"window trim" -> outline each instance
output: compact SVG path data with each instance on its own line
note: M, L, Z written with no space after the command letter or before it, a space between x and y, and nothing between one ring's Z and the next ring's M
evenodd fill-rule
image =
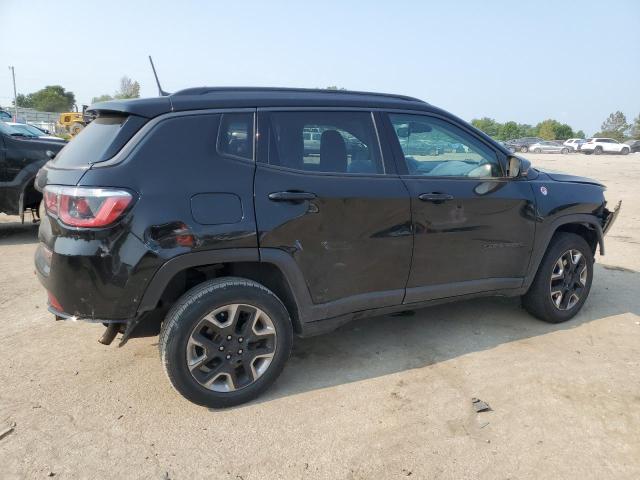
M216 139L216 155L222 158L225 158L242 161L250 163L256 163L256 135L257 129L256 114L255 109L247 112L243 111L236 111L222 112L218 115L220 117ZM252 114L253 125L252 126L253 131L252 134L252 153L251 158L244 157L224 152L220 150L220 138L224 117L225 115L244 114L248 114L248 113Z
M348 107L265 107L257 109L257 114L256 118L258 119L256 134L257 138L264 137L264 140L257 142L258 153L256 163L262 167L269 168L286 172L292 172L306 175L336 177L367 177L376 178L394 176L395 172L389 172L388 164L394 159L388 159L384 154L381 142L381 138L375 113L375 109L368 108ZM382 173L352 172L322 172L310 170L304 170L278 165L273 165L268 162L268 148L264 143L269 141L269 134L261 135L261 124L271 127L271 121L268 115L277 112L312 112L347 113L352 112L365 113L369 113L375 135L375 139L383 172Z
M507 156L501 151L471 130L460 123L438 113L422 111L408 110L384 109L382 115L387 136L393 156L395 160L399 176L403 178L414 179L449 179L479 181L513 179L505 174L506 170L505 165ZM485 146L494 153L501 172L501 176L491 177L445 176L431 176L410 174L406 163L406 159L395 131L390 118L391 114L399 114L419 116L434 118L450 124L458 128L471 137Z

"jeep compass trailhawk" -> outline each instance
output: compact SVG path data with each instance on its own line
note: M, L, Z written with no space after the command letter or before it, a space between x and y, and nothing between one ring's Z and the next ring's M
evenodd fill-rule
M162 363L173 386L190 401L213 407L233 406L256 397L277 379L289 356L294 335L308 336L326 332L353 319L419 308L441 302L490 295L521 296L525 309L548 323L567 321L579 312L591 289L595 249L604 254L603 237L618 213L607 209L602 185L591 179L539 171L461 119L415 98L361 92L255 88L192 88L159 98L106 102L93 106L96 119L37 173L36 187L43 192L46 216L42 219L35 262L40 280L48 292L49 308L56 316L106 324L102 342L108 344L121 332L121 346L141 324L162 318L159 346Z

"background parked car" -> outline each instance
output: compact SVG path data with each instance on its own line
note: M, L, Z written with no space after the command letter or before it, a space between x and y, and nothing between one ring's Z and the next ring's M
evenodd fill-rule
M581 147L580 151L586 154L590 154L592 153L598 155L604 153L620 153L624 155L630 153L631 147L625 143L621 143L614 139L608 138L589 138Z
M18 132L4 122L0 121L0 211L10 215L19 215L23 216L25 211L30 210L37 216L38 208L43 194L34 188L34 179L39 169L55 154L65 146L66 142L37 139Z
M627 141L623 143L627 144L630 148L630 152L633 153L640 152L640 140L627 140Z
M581 145L586 142L584 139L574 138L572 138L567 140L562 144L565 146L569 148L570 148L570 150L575 152L580 150Z
M509 144L506 142L504 142L500 141L499 143L509 150L512 153L514 153L518 151L517 147L511 144Z
M544 139L537 137L522 137L524 138L515 139L505 142L508 146L512 146L518 151L525 153L529 151L532 144L544 141Z
M65 140L59 137L51 135L41 129L32 125L24 123L6 122L12 129L20 133L23 133L26 137L65 142Z
M536 153L559 153L566 154L570 152L570 148L561 144L551 141L542 141L529 146L529 151Z

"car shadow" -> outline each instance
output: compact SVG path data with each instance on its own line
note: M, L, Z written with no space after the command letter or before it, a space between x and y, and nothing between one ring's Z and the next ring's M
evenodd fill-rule
M0 222L0 246L16 245L23 244L34 244L38 242L38 230L39 224L32 223L30 218L25 218L25 223L23 224L19 222Z
M491 349L502 344L547 334L551 332L576 328L584 324L611 316L630 312L640 316L640 300L637 295L640 290L640 272L608 270L597 264L594 282L590 296L582 310L574 319L562 324L549 324L536 319L521 308L519 298L485 298L436 306L419 310L408 316L385 316L355 321L331 333L316 337L296 340L291 357L282 375L269 391L253 402L259 403L310 391L373 378L431 365L474 352Z

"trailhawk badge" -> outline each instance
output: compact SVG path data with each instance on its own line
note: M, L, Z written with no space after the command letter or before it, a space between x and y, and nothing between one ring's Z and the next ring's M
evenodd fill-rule
M546 187L545 186L541 186L540 189L541 193L546 196L548 193L548 191Z

